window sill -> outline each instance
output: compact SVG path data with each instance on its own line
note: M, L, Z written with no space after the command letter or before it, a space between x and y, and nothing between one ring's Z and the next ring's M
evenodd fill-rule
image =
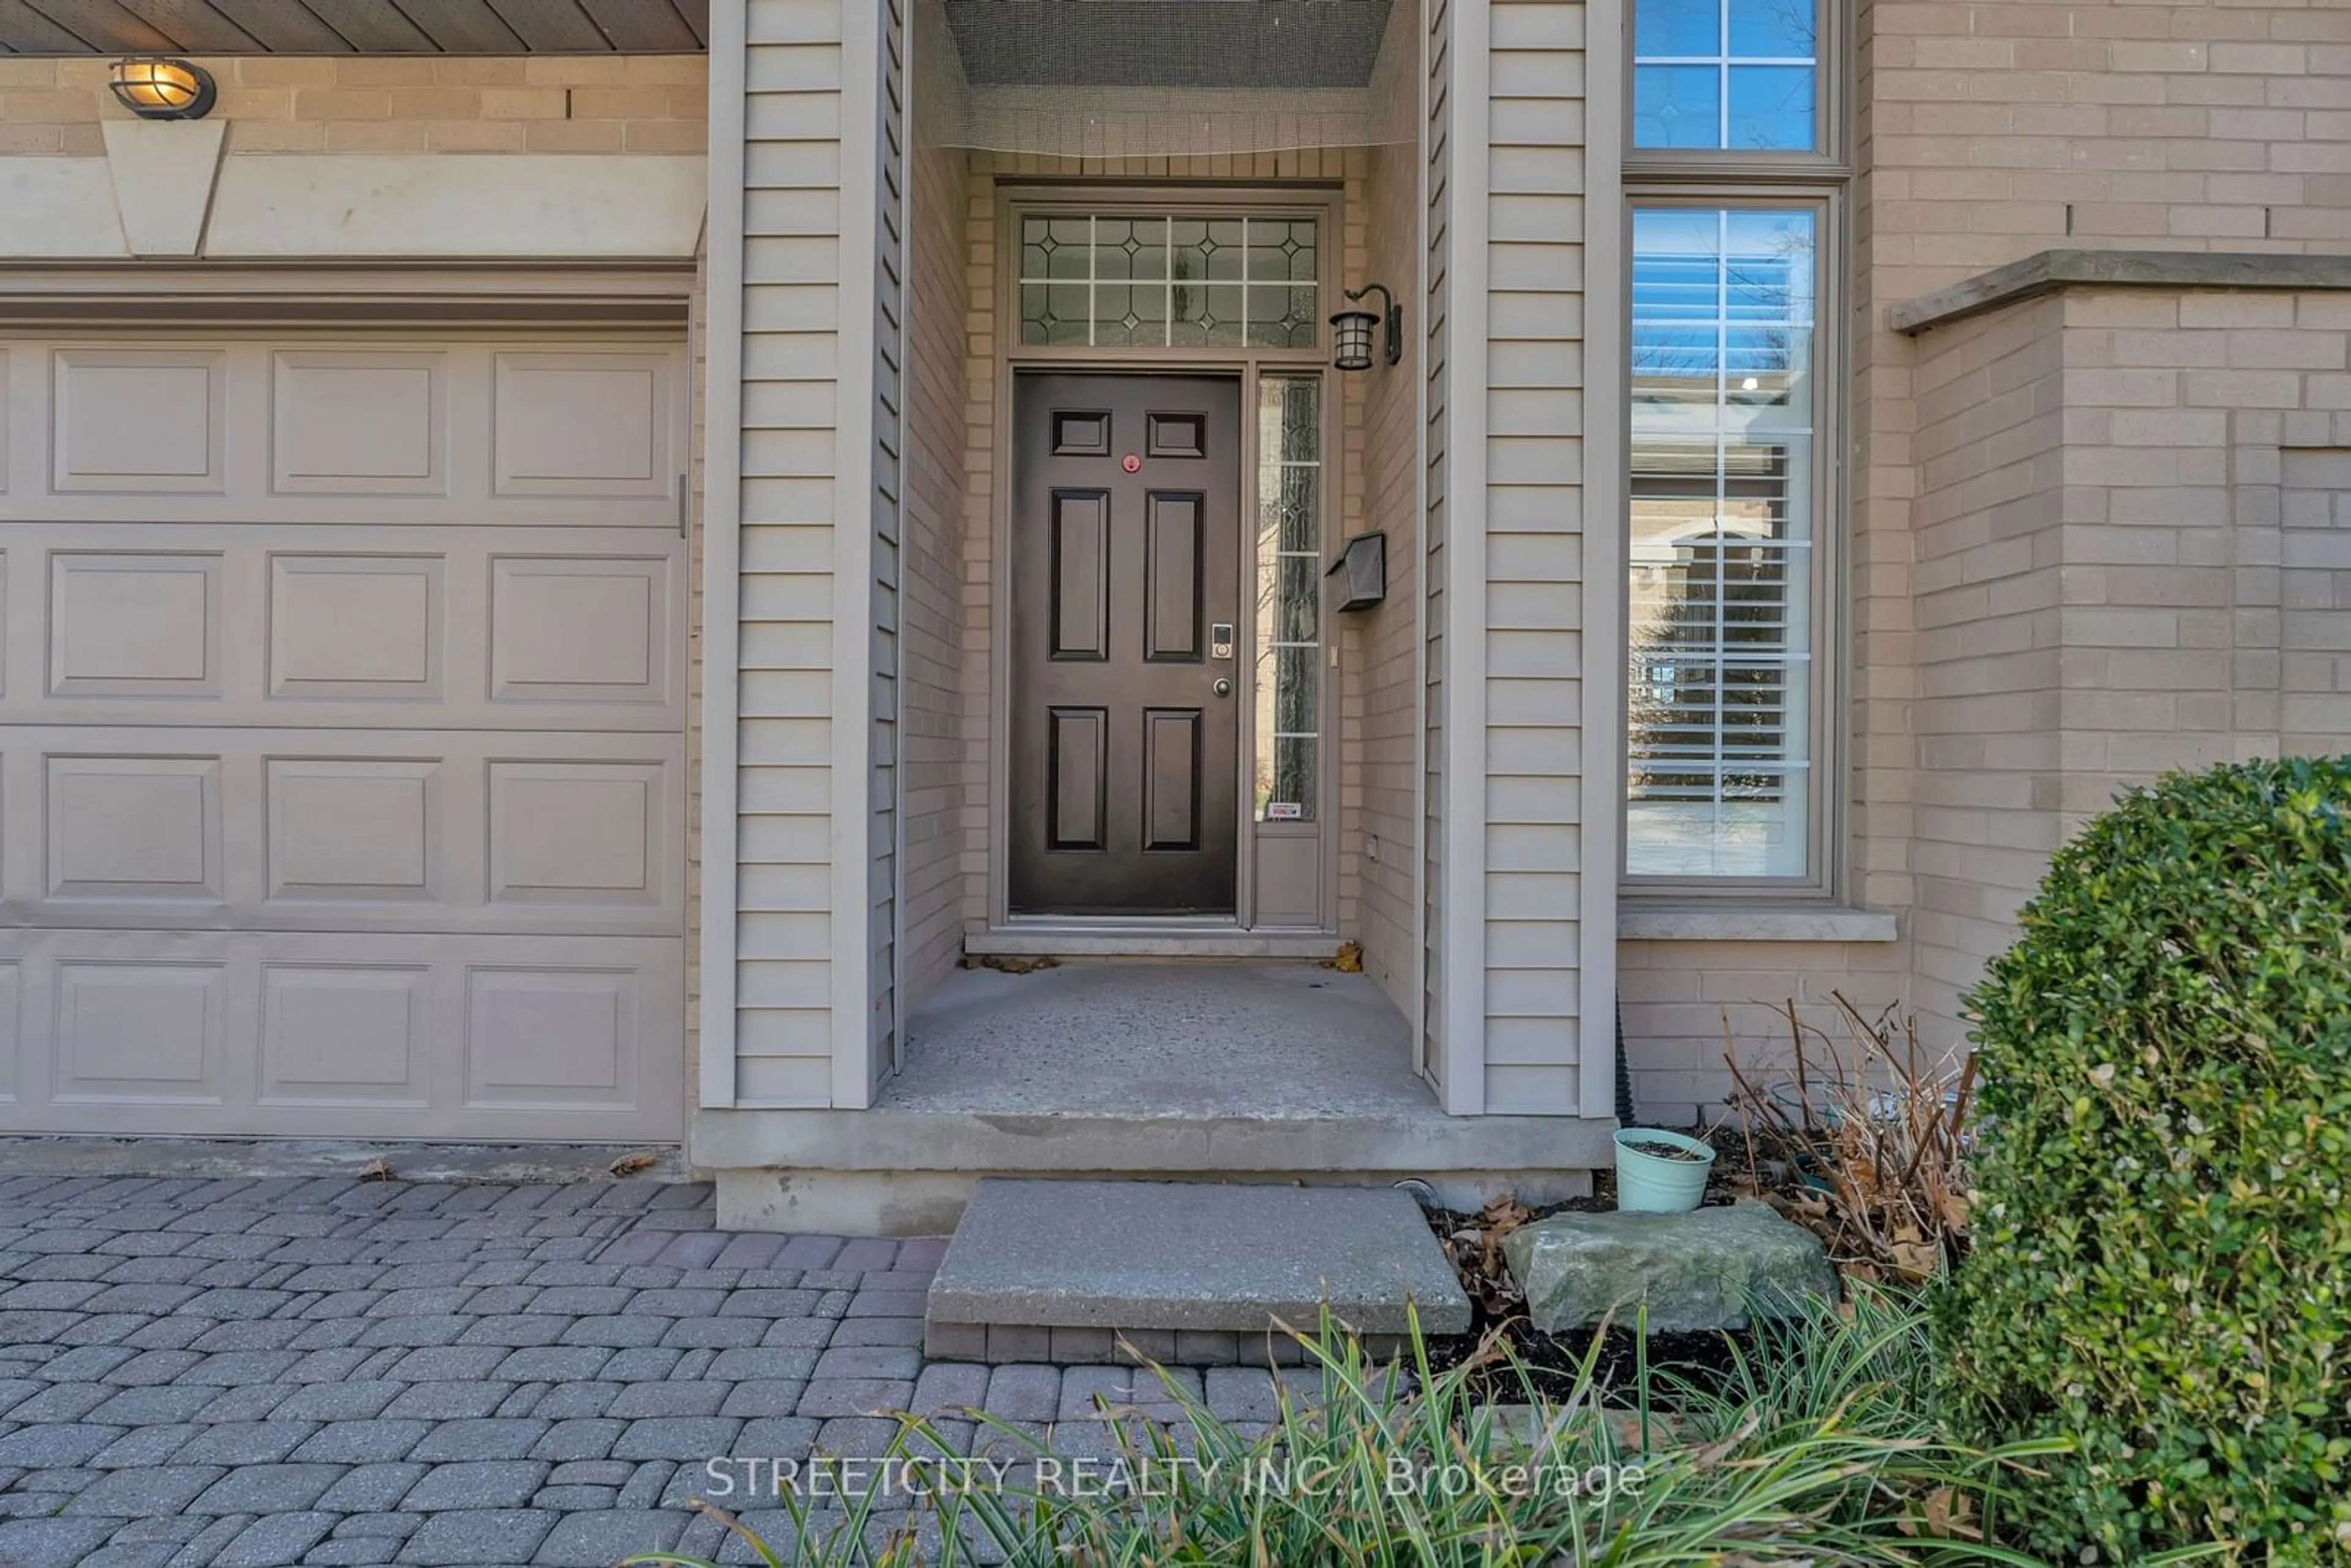
M1899 925L1893 915L1846 906L1811 904L1675 907L1625 904L1618 910L1619 940L1693 942L1714 941L1888 943L1897 940Z

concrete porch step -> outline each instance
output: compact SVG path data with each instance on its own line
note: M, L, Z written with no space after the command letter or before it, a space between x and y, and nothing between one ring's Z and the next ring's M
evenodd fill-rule
M1390 1349L1407 1330L1409 1303L1427 1333L1466 1333L1472 1314L1454 1271L1411 1196L1392 1187L994 1178L980 1181L934 1280L927 1301L925 1351L932 1358L1107 1364L1130 1357L1116 1347L1123 1337L1144 1358L1174 1364L1295 1364L1300 1347L1270 1331L1278 1321L1311 1333L1324 1303L1377 1350Z

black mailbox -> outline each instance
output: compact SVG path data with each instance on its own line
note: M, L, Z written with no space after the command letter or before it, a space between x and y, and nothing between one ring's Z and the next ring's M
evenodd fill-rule
M1385 591L1385 533L1374 530L1350 538L1326 575L1341 578L1343 597L1337 608L1343 612L1370 609L1384 601Z

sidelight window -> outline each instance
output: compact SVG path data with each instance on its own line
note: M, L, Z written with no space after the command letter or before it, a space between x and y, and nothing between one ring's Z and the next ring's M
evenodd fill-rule
M1280 349L1313 348L1319 340L1319 225L1314 218L1030 214L1019 217L1019 309L1023 344L1032 346L1147 347L1234 346Z
M1322 713L1321 382L1313 377L1268 376L1259 382L1259 518L1256 556L1256 677L1254 815L1259 821L1311 821L1315 819Z

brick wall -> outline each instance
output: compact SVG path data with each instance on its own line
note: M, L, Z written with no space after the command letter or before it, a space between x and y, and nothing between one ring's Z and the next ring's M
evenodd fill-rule
M1626 1059L1637 1117L1643 1124L1669 1126L1701 1125L1725 1116L1733 1084L1727 1054L1758 1088L1789 1080L1791 1027L1783 1009L1792 1001L1802 1022L1845 1043L1835 997L1840 994L1869 1016L1905 999L1909 990L1906 952L1889 943L1680 942L1627 941L1618 946L1618 979Z
M902 956L904 1009L910 1014L962 955L964 883L963 872L967 702L966 659L966 402L968 396L966 226L967 154L917 142L910 160L907 478L904 582L904 716L905 950Z
M1958 995L2011 935L2011 917L2036 883L2050 852L2124 787L2167 771L2256 756L2351 750L2351 293L2078 289L1928 330L1917 341L1919 497L1914 514L1919 579L1917 998L1922 1011L1956 1035Z
M1895 271L1914 295L2053 245L2105 243L2139 248L2326 249L2351 239L2351 11L2335 3L2180 4L2146 0L1864 0L1863 82L1871 137L1876 266Z
M229 153L564 152L700 154L706 149L707 62L701 55L463 57L272 56L201 58L221 86L216 116L229 122ZM0 155L101 155L99 122L129 116L107 90L107 59L0 58Z
M2064 246L2248 251L2331 251L2351 243L2351 7L2335 3L2179 4L2172 0L1860 0L1856 18L1855 189L1851 309L1854 445L1849 532L1852 893L1858 903L1899 910L1926 896L1915 879L1913 776L1924 739L1914 731L1916 613L1928 595L1913 582L1911 506L1924 475L1911 442L1920 421L1912 386L1919 348L1886 327L1887 308L2046 248Z
M2351 750L2351 555L2344 528L2351 513L2351 293L2186 293L2158 296L2081 290L2065 296L2064 334L2068 417L2064 612L2067 654L2064 714L2070 766L2059 806L2067 830L2103 806L2115 789L2168 768L2200 766L2249 756Z
M987 887L993 798L990 789L991 685L998 613L992 587L997 563L993 523L997 465L998 246L995 179L977 154L964 154L962 250L966 264L963 463L966 482L963 499L962 803L958 822L961 911L966 933L985 932L989 923Z
M1916 601L1912 871L1917 898L1908 918L1916 974L1913 1002L1951 1039L1959 994L2007 939L2014 909L2029 894L2055 842L2054 788L2063 768L2057 696L2061 685L2060 558L2066 410L2060 337L2064 300L2053 298L1957 324L1917 348L1915 456L1917 497L1910 511Z
M1387 592L1381 607L1348 620L1346 655L1351 672L1360 670L1361 714L1350 714L1348 759L1361 779L1361 810L1343 826L1345 843L1360 859L1362 895L1355 932L1364 945L1365 967L1408 1018L1416 1009L1421 958L1415 942L1416 788L1420 759L1416 706L1419 532L1416 522L1419 331L1406 330L1405 358L1395 369L1346 379L1371 383L1364 426L1364 476L1367 503L1363 526L1386 532ZM1384 146L1370 153L1368 181L1369 277L1384 282L1410 305L1416 267L1414 214L1418 197L1416 149Z

